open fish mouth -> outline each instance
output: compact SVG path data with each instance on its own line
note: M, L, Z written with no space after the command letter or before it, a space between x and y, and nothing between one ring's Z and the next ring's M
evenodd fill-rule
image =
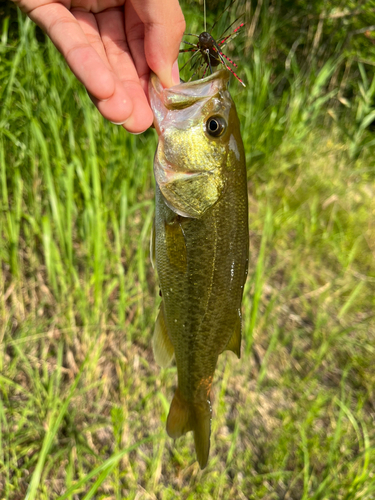
M168 89L164 89L156 75L153 72L150 79L149 92L151 106L154 113L154 125L159 135L163 132L162 123L169 111L174 111L187 109L191 109L194 104L209 100L220 92L226 91L230 76L228 71L223 69L212 74L202 79L194 81L181 83Z

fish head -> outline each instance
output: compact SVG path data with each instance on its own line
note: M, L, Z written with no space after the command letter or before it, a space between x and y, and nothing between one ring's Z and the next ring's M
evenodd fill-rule
M239 122L233 101L228 90L228 84L230 73L226 70L221 70L205 78L191 82L183 83L165 90L156 75L152 74L150 81L149 93L151 106L154 113L154 126L160 138L154 161L155 178L167 205L175 212L184 217L200 218L205 212L217 202L225 188L226 180L227 159L229 154L240 155L240 149L237 143L240 139Z

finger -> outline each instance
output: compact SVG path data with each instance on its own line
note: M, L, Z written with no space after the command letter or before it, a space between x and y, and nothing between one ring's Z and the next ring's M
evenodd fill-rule
M148 85L150 69L147 63L144 48L144 25L135 10L131 2L127 2L125 6L125 28L127 41L138 75L140 83L146 95L148 95Z
M149 127L153 121L152 112L150 108L145 94L140 83L136 67L130 52L125 35L124 14L122 9L111 9L96 15L101 37L108 61L112 69L122 84L122 92L132 104L132 109L124 124L125 128L133 133L137 132L140 133ZM103 109L108 107L109 103L107 102L103 105Z
M138 134L143 132L151 126L153 121L153 116L148 104L141 100L138 102L139 98L139 94L131 89L124 90L122 83L118 81L116 84L114 95L107 101L100 101L91 96L90 97L92 101L104 117L116 125L122 125L125 129L134 134ZM130 114L127 112L125 116L121 110L124 103L129 103ZM133 113L133 109L139 110ZM124 95L126 95L126 99L124 99Z
M102 19L106 26L106 16L94 16L87 12L76 9L72 11L79 23L85 35L88 40L98 53L103 61L111 72L115 75L115 89L113 95L107 100L103 101L90 96L95 105L97 106L102 115L113 123L118 124L123 124L130 131L134 133L142 132L149 127L148 122L143 122L138 120L134 121L131 117L134 110L134 99L129 94L126 89L118 80L118 76L111 66L112 61L108 59L103 40L99 31L99 19ZM114 28L109 15L108 24L108 33ZM116 14L122 19L122 10ZM120 55L124 52L119 49Z
M38 7L28 13L30 18L45 30L47 34L58 49L62 53L71 69L75 75L83 84L87 88L88 92L96 98L101 100L110 98L113 94L115 89L115 83L113 75L108 68L96 50L91 46L84 33L79 23L72 14L62 5L58 3L53 3Z
M100 35L97 21L95 15L89 12L76 9L72 9L71 12L79 24L88 42L95 50L109 70L111 70L102 41Z
M122 9L111 9L97 14L96 17L101 38L104 49L111 68L120 80L131 80L138 81L138 75L127 42L125 34L124 17L124 13Z
M185 21L181 9L177 0L161 0L157 2L150 0L131 0L135 10L145 26L145 54L148 65L158 76L163 86L167 87L179 83L177 63L174 65L177 60L180 42L185 29ZM172 79L172 69L174 67L174 74Z

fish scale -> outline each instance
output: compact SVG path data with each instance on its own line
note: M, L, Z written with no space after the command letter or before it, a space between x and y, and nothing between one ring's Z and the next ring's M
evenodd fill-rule
M240 355L241 321L240 309L248 262L248 208L245 158L236 109L227 89L228 73L224 70L199 81L186 83L164 91L154 75L151 80L150 93L151 104L159 113L154 125L160 136L154 167L156 180L154 261L156 266L162 297L162 304L156 324L153 345L156 359L164 366L175 356L178 378L178 383L167 420L167 432L174 439L192 429L198 461L202 468L206 467L209 451L211 413L210 392L218 357L227 348ZM225 126L218 137L210 137L208 124L212 117ZM190 105L197 107L201 102L201 112L188 113ZM181 163L187 171L181 177ZM162 102L169 107L162 111ZM179 150L183 158L179 164ZM169 172L164 176L163 169Z

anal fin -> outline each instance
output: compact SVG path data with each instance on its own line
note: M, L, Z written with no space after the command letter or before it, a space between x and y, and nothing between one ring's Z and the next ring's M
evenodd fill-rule
M172 360L174 353L174 349L171 341L169 337L165 320L164 305L162 302L159 312L155 325L153 338L152 339L152 344L154 355L156 361L160 366L164 368L168 366Z

